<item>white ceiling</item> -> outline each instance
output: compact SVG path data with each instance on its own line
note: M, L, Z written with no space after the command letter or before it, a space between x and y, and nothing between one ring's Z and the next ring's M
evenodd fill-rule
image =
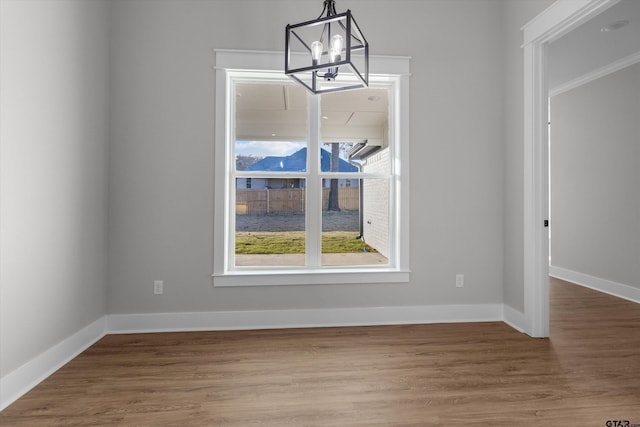
M306 139L307 92L302 86L287 84L238 84L236 88L236 137L240 140L287 140L302 141ZM358 90L323 94L321 102L322 125L321 132L324 141L342 142L359 141L365 140L383 142L388 120L388 93L386 89L369 88Z
M636 53L640 53L640 0L623 0L549 45L549 88L553 88ZM629 21L629 24L615 31L602 31L601 29L606 27L615 22L623 20Z

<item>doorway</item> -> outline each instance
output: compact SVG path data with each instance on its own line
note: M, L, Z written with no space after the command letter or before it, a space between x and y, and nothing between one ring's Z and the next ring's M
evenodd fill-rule
M548 65L550 44L617 4L621 0L607 0L581 1L559 0L524 27L524 92L525 106L524 127L525 131L524 140L524 284L525 332L534 337L549 337L549 235L547 226L549 218L549 177L548 120L549 74Z

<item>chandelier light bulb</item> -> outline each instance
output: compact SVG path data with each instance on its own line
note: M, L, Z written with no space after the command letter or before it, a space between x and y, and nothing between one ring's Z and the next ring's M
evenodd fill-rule
M343 49L344 41L343 36L339 34L335 34L335 35L331 37L331 43L330 54L331 62L337 62L341 60L341 54Z
M311 52L312 60L314 67L318 63L322 55L323 49L323 44L319 41L315 41L311 43Z

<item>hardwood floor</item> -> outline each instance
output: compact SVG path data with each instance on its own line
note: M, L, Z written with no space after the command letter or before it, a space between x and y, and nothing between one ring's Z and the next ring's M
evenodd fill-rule
M640 305L553 279L551 289L551 339L532 339L502 323L450 324L280 330L108 335L0 413L1 426L78 426L103 425L194 426L450 426L605 426L607 420L625 420L640 424Z

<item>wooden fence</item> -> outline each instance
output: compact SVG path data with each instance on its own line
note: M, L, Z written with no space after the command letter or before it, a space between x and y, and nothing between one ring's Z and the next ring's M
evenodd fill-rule
M254 215L276 213L289 213L304 212L306 192L304 188L293 188L289 189L236 189L236 214L241 215ZM338 190L339 208L343 210L359 210L359 187L340 187ZM323 188L323 210L327 210L328 204L329 188Z

